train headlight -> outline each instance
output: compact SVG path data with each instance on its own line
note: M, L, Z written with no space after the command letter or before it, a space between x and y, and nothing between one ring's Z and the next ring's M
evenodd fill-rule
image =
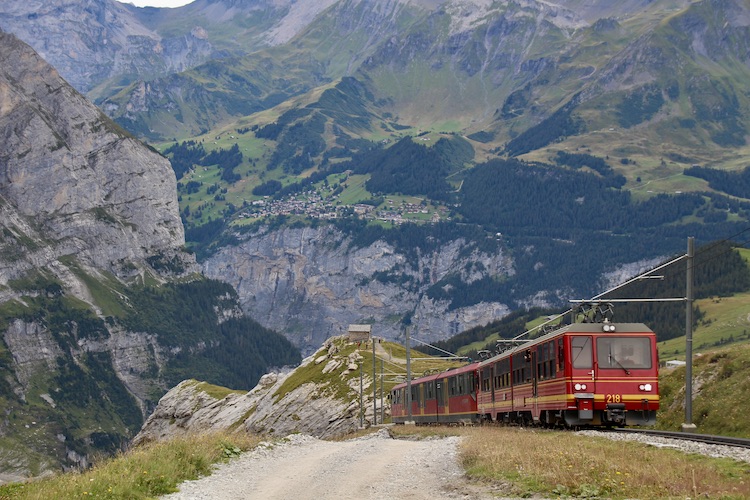
M606 323L602 327L604 332L615 332L616 328L615 325Z
M639 386L639 388L641 391L650 392L652 389L652 385L650 384L643 384Z
M585 384L576 383L573 388L577 391L584 391L587 389L587 385Z

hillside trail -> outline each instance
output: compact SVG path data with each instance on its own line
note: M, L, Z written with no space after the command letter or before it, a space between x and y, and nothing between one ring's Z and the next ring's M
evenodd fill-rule
M205 499L322 500L348 498L357 499L452 500L457 499L498 500L500 492L485 486L468 482L458 461L459 437L436 438L420 440L392 439L387 430L383 429L374 434L341 442L325 441L305 435L291 435L278 443L263 443L254 450L217 467L213 474L197 480L181 483L179 492L161 498L170 500Z

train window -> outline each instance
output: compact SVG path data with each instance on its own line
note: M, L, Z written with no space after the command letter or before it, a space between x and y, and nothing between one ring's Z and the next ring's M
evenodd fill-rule
M507 358L500 361L496 364L497 384L498 387L507 387L509 384L509 380L508 376L510 364Z
M490 370L491 369L487 368L483 370L482 371L482 391L485 392L489 392L490 388L490 381L491 375Z
M587 336L576 336L571 338L571 350L573 361L573 367L579 369L590 369L593 367L592 344L591 337Z
M546 362L547 366L547 374L549 378L554 378L556 374L555 371L556 362L555 357L555 342L554 340L547 343L548 353L548 357Z
M457 381L455 376L449 378L449 393L452 397L453 396L457 394Z
M647 369L652 367L651 345L649 339L645 337L599 337L596 342L597 348L597 357L599 368L606 369L619 369L623 370L634 369Z
M558 342L558 346L557 350L558 356L558 365L559 371L563 371L564 369L564 345L563 338L559 338L557 342Z

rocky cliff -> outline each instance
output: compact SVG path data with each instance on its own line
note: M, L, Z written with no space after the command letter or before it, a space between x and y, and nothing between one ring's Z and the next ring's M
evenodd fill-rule
M177 206L175 177L168 161L117 127L73 88L32 49L12 35L0 32L0 261L0 402L5 411L0 431L4 437L0 473L24 477L67 466L87 465L91 451L113 452L125 444L149 410L147 401L163 390L158 374L172 354L158 343L156 331L130 331L114 317L126 315L131 285L163 282L199 271L192 256L183 252L184 237Z
M452 309L449 302L430 298L426 291L449 274L469 283L486 277L501 280L514 273L512 260L499 246L495 254L479 250L475 245L460 238L444 242L431 250L409 254L382 240L359 247L345 234L331 226L314 228L290 228L263 231L247 236L237 245L225 247L203 264L205 275L232 284L238 292L243 310L266 326L282 331L305 352L310 352L330 336L345 333L349 324L372 323L374 335L394 340L402 335L404 324L411 324L413 337L425 341L443 339L469 328L501 318L511 310L505 303L484 303Z
M133 277L149 266L146 260L157 255L170 259L180 254L179 249L184 243L184 234L178 212L175 176L168 161L121 130L68 84L44 61L25 44L10 34L0 33L0 92L3 101L0 110L0 128L3 138L0 148L0 208L3 212L5 253L0 260L0 283L5 284L33 267L52 267L62 256L74 256L80 263L124 277ZM188 269L191 264L186 260L182 269ZM30 252L20 251L24 244Z

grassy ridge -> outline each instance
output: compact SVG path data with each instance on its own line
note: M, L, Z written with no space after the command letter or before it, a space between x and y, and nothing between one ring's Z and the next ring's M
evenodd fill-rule
M177 485L182 482L210 474L213 464L230 458L254 447L260 441L259 437L243 433L230 434L216 433L179 438L164 442L148 444L116 457L105 461L82 473L69 473L34 482L12 484L0 486L0 499L60 499L83 498L118 499L147 499L177 491Z

